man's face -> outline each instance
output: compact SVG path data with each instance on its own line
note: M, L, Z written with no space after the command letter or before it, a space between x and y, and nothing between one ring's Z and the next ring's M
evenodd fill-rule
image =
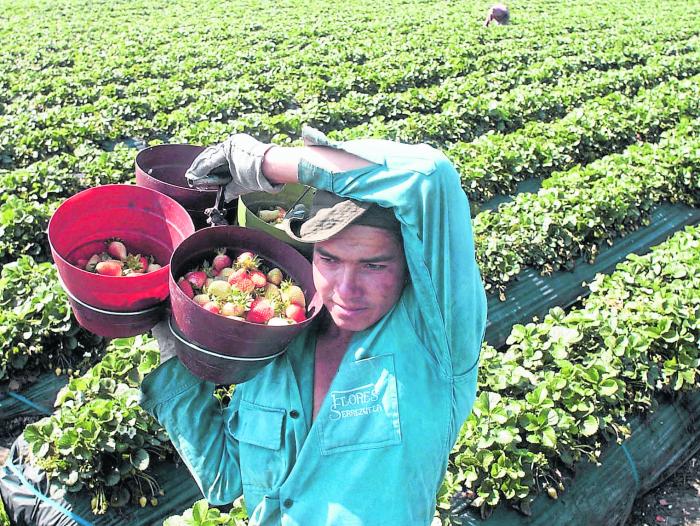
M371 326L390 310L398 299L403 289L407 273L405 259L401 242L396 236L384 229L361 225L351 225L330 239L316 244L314 248L313 261L313 274L315 286L321 297L335 324L340 329L350 331L361 331Z

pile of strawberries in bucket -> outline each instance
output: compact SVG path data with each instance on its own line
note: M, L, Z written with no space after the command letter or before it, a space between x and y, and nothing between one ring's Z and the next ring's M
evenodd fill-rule
M101 275L118 277L123 276L136 276L154 271L160 269L161 265L157 264L152 256L148 255L129 253L123 241L113 238L105 241L105 250L99 253L95 253L88 259L79 259L75 264L80 268L89 272L96 273Z
M306 301L302 290L277 267L271 267L254 253L247 251L240 254L234 260L227 254L225 249L219 249L211 261L206 260L177 280L178 286L186 295L207 311L234 319L260 324L273 325L288 325L306 321Z

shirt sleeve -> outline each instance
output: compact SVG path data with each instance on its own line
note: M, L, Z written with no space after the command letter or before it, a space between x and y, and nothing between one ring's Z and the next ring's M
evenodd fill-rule
M190 373L177 358L171 358L145 377L141 387L141 406L165 428L172 442L207 500L216 506L232 502L243 493L239 462L239 446L228 427L236 412L237 400L235 396L228 408L222 409L213 394L216 385L199 379Z
M446 375L459 376L472 370L477 364L486 322L486 298L475 255L469 203L460 183L460 178L451 162L439 151L427 145L409 145L388 141L370 139L335 143L314 132L311 143L343 149L375 164L370 168L338 173L331 173L302 160L299 169L300 182L335 194L392 208L401 225L404 249L412 285L405 290L404 297L414 317L414 327L421 338L435 354L435 358Z

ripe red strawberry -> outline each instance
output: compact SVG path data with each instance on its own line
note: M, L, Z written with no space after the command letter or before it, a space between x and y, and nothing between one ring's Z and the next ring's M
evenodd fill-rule
M192 285L198 289L201 289L205 284L208 277L204 271L193 271L185 274L185 279L189 281Z
M125 261L127 257L127 250L125 246L121 241L116 240L112 240L107 242L107 253L111 256L121 261Z
M248 293L254 291L255 285L251 279L249 274L245 268L240 268L232 273L229 277L228 280L229 283L240 291Z
M225 249L220 249L217 254L214 258L212 264L213 270L218 274L222 269L231 265L232 261L230 257L225 254Z
M250 278L254 284L255 288L264 288L267 284L267 279L266 275L262 272L258 270L252 270L249 274Z
M206 310L215 314L219 314L220 312L220 308L216 302L210 301L203 305L202 307Z
M286 317L298 323L300 323L306 320L306 315L304 307L292 303L286 307L285 312Z
M275 313L274 307L270 301L264 298L259 297L254 300L251 305L246 317L247 321L255 323L266 324L270 319L274 317Z
M182 278L178 281L178 285L180 289L184 292L187 297L191 299L195 297L194 291L190 282L183 278Z
M79 268L84 270L86 268L88 261L88 260L84 258L81 258L77 260L75 265Z
M120 261L112 260L108 260L97 263L95 269L98 274L108 276L122 276L122 264Z

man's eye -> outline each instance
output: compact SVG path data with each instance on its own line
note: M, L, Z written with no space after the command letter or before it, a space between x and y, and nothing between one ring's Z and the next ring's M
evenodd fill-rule
M380 270L384 270L386 267L386 265L380 264L374 264L370 263L366 265L366 268L370 270L375 270L379 271Z
M336 260L335 259L330 257L324 256L319 256L320 259L325 263L332 263Z

